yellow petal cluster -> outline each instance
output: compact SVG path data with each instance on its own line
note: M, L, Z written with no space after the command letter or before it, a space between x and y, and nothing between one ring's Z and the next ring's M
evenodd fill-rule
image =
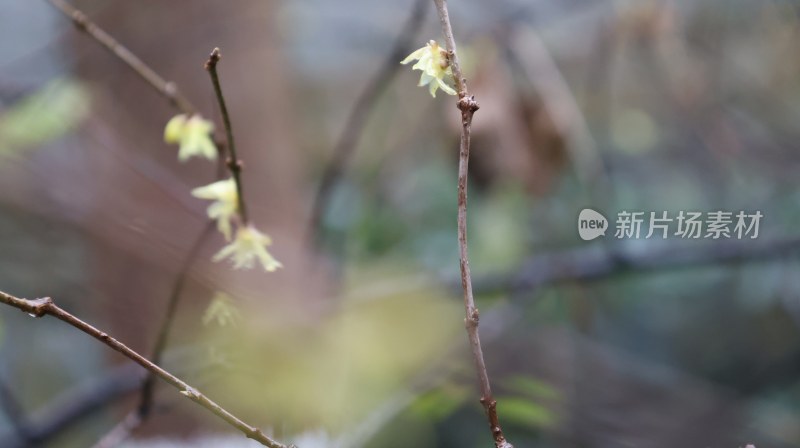
M211 121L203 119L200 115L196 114L190 117L184 114L180 114L170 119L165 128L164 135L164 139L166 143L175 144L179 144L179 152L178 157L179 161L183 162L194 156L203 157L210 160L216 160L217 156L217 150L211 136L214 129L214 125Z
M214 261L218 261L228 258L232 261L235 269L248 268L253 268L257 260L267 272L272 272L282 267L282 264L273 257L266 249L272 242L269 236L260 232L251 225L238 228L234 241L221 249L213 258Z
M416 64L412 66L412 69L422 71L418 86L423 86L428 85L431 96L435 97L436 91L440 88L446 93L450 95L455 95L456 91L444 80L452 81L453 77L446 51L440 47L436 41L430 40L426 46L414 51L400 63L405 65L414 60L419 60Z

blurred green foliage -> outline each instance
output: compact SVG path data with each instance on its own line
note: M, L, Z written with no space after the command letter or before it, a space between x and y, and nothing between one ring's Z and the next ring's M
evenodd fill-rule
M26 96L0 113L0 155L11 156L23 149L32 149L61 137L73 130L83 121L89 110L89 93L83 84L70 78L52 80L36 91Z

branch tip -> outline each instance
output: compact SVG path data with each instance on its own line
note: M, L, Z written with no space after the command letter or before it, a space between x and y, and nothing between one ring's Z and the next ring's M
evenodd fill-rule
M219 48L215 47L210 54L209 58L205 64L205 70L211 70L215 69L217 64L221 58L221 53Z

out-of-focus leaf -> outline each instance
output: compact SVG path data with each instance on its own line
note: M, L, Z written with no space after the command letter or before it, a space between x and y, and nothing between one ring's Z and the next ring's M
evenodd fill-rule
M551 386L535 378L527 376L514 376L504 384L508 389L534 399L552 400L560 398L558 391Z
M68 79L58 79L53 81L4 110L0 116L0 155L13 155L19 150L43 144L53 140L67 133L76 127L85 117L89 109L89 96L86 88L76 81Z
M222 327L236 325L241 319L241 314L235 304L232 297L222 292L217 292L213 297L208 307L205 312L202 320L204 325L208 325L213 322Z
M467 397L467 392L464 388L451 385L447 385L421 395L410 407L411 411L427 419L436 421L444 419L450 415L464 402Z
M545 427L550 427L555 424L555 416L546 408L538 404L531 400L515 397L506 396L497 398L499 412L505 421L524 426Z
M527 247L524 243L529 232L526 222L526 211L527 199L519 188L510 185L503 188L498 188L489 196L475 202L472 212L474 222L470 230L470 250L473 259L478 260L482 269L491 270L511 269L519 263L526 253Z

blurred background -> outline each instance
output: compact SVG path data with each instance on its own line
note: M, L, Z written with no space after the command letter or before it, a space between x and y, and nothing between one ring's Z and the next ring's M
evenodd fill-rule
M462 0L450 0L450 13L470 89L482 106L475 116L470 176L470 252L487 362L505 432L516 447L800 447L800 253L797 124L800 119L799 2L787 0ZM456 234L456 186L459 115L453 97L416 87L419 74L398 61L441 32L430 0L156 1L81 0L73 3L180 90L221 130L221 119L204 64L212 47L221 47L220 74L242 160L248 206L255 222L275 240L270 250L286 267L276 272L238 271L210 259L225 243L218 233L205 240L189 270L163 364L243 419L301 447L491 447L464 332ZM177 147L163 143L163 127L178 112L132 71L43 0L0 0L0 290L25 298L52 296L61 306L145 354L151 354L171 293L187 254L205 225L207 202L190 196L191 189L214 181L215 165L204 161L177 162ZM52 317L37 321L8 307L0 311L0 447L90 447L136 407L142 371L106 347ZM613 219L619 211L761 211L758 239L615 239L612 232L589 243L578 238L577 215L588 206ZM256 446L168 387L158 387L153 414L124 441L127 447Z

